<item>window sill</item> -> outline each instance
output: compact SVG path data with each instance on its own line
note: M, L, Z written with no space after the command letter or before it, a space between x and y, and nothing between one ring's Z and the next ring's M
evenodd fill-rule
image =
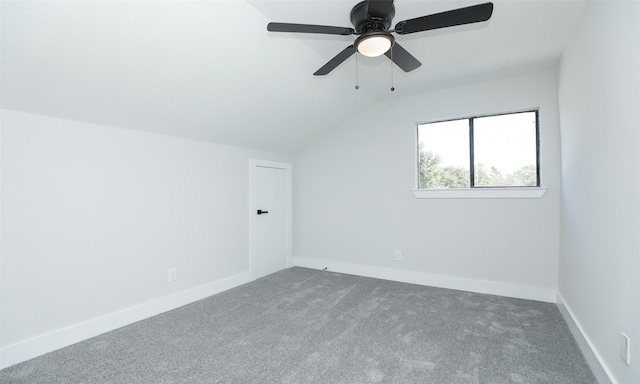
M548 188L528 188L492 188L442 189L420 190L413 190L412 192L417 199L535 199L542 198L546 192Z

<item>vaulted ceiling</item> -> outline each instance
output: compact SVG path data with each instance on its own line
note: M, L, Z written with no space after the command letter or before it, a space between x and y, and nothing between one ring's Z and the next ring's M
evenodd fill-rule
M383 101L432 90L555 67L579 23L585 6L585 1L496 0L492 18L486 22L396 37L397 41L424 64L415 71L404 73L383 56L376 58L358 57L352 56L327 76L311 76L314 72L353 41L353 36L341 36L267 32L266 25L272 21L330 25L350 27L349 12L357 1L269 1L1 1L1 108L124 128L283 153L296 153L349 118ZM394 22L480 3L484 1L424 1L396 0Z

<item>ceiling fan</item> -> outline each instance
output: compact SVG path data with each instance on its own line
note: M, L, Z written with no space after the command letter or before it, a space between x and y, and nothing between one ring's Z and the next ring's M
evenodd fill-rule
M365 56L374 57L384 54L403 70L409 72L421 66L420 62L400 45L396 42L392 33L403 35L419 32L485 21L491 17L493 10L493 4L489 2L398 22L393 30L389 29L395 13L395 8L392 0L365 0L354 6L349 15L354 28L316 25L270 22L266 30L273 32L286 32L343 35L359 35L353 44L347 47L313 74L317 76L326 75L357 51Z

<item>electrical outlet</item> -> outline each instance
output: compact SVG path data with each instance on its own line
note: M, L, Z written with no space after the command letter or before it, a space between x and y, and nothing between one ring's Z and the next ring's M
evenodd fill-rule
M621 357L625 362L628 365L630 365L630 340L628 336L624 333L621 333Z
M168 280L168 282L172 282L177 280L177 271L174 267L174 269L169 269L167 274Z
M401 261L402 259L402 252L400 250L396 250L395 253L395 260L397 261Z

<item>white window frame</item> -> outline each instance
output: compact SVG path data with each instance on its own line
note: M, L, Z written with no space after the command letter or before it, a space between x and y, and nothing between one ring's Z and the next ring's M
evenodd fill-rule
M415 198L422 199L537 199L542 198L545 194L548 188L540 187L519 187L515 188L461 188L439 189L416 189L412 190Z

